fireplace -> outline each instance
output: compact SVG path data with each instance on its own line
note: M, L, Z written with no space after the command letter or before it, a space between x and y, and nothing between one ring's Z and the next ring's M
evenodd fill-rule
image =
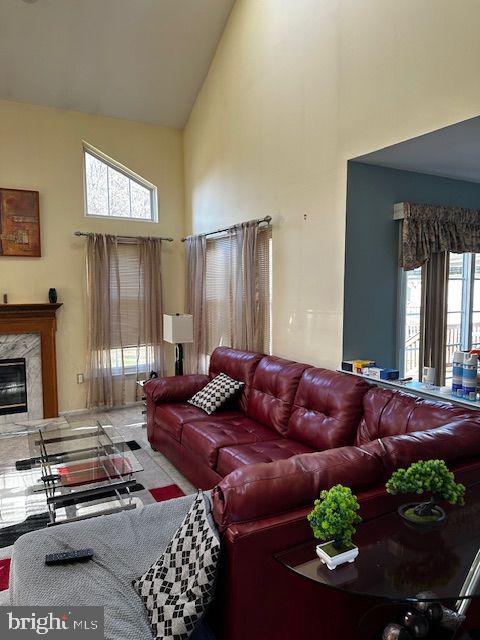
M16 358L14 359L8 359L0 360L0 415L27 412L26 362L25 358Z
M57 380L55 337L56 329L56 312L61 307L61 303L20 303L18 304L0 304L0 360L26 358L26 382L28 398L29 411L20 411L16 414L15 419L26 420L34 420L58 416ZM7 419L1 415L7 412L1 408L0 402L0 424Z

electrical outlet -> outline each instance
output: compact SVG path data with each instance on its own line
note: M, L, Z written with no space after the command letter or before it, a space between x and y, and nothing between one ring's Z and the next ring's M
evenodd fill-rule
M79 384L83 384L84 382L84 374L82 373L78 373L77 376L77 383Z

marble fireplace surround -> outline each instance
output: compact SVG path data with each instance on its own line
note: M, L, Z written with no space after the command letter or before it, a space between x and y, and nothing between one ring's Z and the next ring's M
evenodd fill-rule
M41 364L41 383L42 392L43 418L58 417L58 399L56 361L56 346L55 342L56 326L56 312L62 303L46 304L6 304L0 305L0 337L9 336L3 340L3 344L8 346L8 355L0 355L0 357L26 357L21 355L14 356L14 351L9 347L18 340L19 354L28 346L33 359L35 355L35 340L37 340L37 353L39 340ZM21 334L38 334L36 339L32 336L21 341ZM27 392L31 393L28 384L28 367L27 370ZM35 364L32 359L31 371L34 371ZM35 384L31 390L35 395ZM10 336L16 336L13 340Z
M17 358L25 358L27 396L27 412L21 412L0 414L0 424L4 422L22 420L38 420L43 418L43 405L41 359L41 342L39 333L17 334L4 334L0 333L0 361Z

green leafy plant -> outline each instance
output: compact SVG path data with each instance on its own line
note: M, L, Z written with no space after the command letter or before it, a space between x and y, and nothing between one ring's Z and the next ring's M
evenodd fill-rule
M386 484L387 491L391 494L415 494L432 493L430 500L417 505L411 511L410 516L421 518L435 519L437 501L444 500L452 504L464 504L465 486L455 482L453 473L449 470L444 460L429 460L412 463L408 468L401 468L394 472Z
M356 497L348 487L338 484L328 490L322 490L319 499L315 500L313 509L307 516L315 537L324 541L331 541L334 551L333 555L341 551L353 548L352 537L356 530L354 525L362 521L357 513L359 505Z

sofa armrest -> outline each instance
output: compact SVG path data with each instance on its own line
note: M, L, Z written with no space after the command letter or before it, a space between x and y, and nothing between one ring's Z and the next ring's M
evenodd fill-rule
M268 516L275 515L309 504L318 497L321 490L339 483L345 484L355 490L368 487L383 480L384 471L382 461L377 455L353 446L349 446L325 451L298 455L285 460L268 463L248 465L234 471L224 478L213 490L214 518L221 531L236 522L246 522Z
M144 384L144 389L145 393L155 404L168 403L183 402L189 399L210 381L209 375L197 374L191 374L193 375L174 376L151 379Z

